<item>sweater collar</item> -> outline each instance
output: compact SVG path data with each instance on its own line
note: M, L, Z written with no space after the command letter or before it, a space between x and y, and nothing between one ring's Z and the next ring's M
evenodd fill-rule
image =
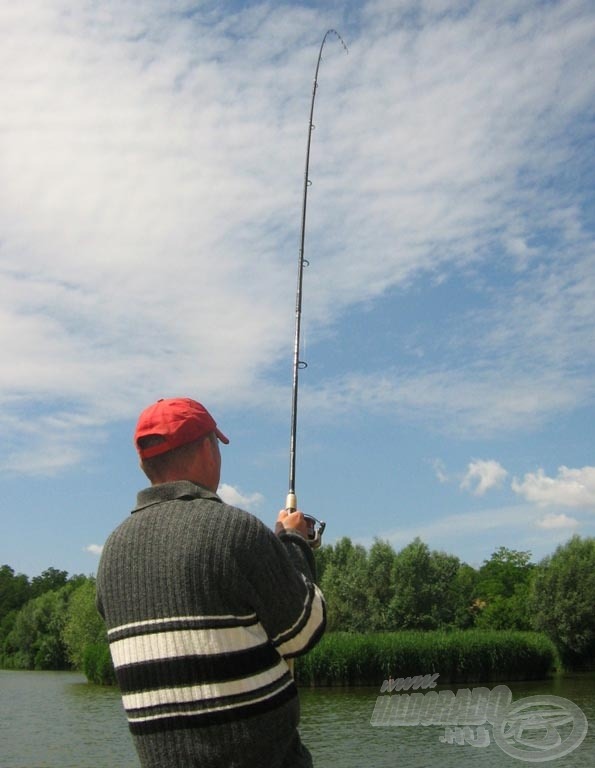
M221 501L220 497L215 493L201 485L188 481L175 481L156 485L145 489L139 492L137 496L137 504L132 513L160 503L177 500L191 500L200 498L218 501Z

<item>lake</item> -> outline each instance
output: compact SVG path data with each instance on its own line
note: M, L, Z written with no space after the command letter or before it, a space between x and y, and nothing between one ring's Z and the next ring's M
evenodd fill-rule
M0 671L0 768L138 768L138 761L131 742L117 689L89 685L84 677L77 673ZM511 768L533 762L544 763L551 753L551 747L539 750L531 744L522 759L508 754L495 740L492 726L486 725L482 733L490 742L484 746L472 746L467 739L477 739L480 730L430 725L372 727L371 721L380 687L380 680L377 688L301 690L303 739L311 751L317 768L427 768L432 765L441 768ZM557 697L556 702L567 700L576 720L548 730L553 740L560 731L565 744L582 726L581 716L590 725L583 740L572 753L546 761L555 768L593 768L595 764L595 674L561 676L548 681L508 684L514 702L529 697ZM452 690L455 694L464 686L438 686L437 691ZM537 733L540 740L546 732L545 726ZM404 694L393 693L391 700Z

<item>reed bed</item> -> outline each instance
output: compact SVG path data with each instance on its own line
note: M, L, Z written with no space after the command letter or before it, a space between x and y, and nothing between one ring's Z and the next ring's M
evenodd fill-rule
M390 676L394 679L439 673L439 683L496 682L519 680L544 679L551 675L558 664L557 652L553 644L545 635L531 632L505 631L456 630L452 631L406 631L390 633L327 633L316 647L304 657L298 659L295 668L296 680L303 685L320 686L379 685Z

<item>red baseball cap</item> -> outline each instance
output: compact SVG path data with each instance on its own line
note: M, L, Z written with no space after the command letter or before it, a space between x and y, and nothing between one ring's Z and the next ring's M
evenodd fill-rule
M140 457L146 459L166 452L194 441L212 432L225 444L229 443L228 438L217 428L215 420L203 405L189 398L173 398L169 399L161 399L144 410L139 417L134 437L134 442ZM138 439L150 436L162 437L164 441L142 449Z

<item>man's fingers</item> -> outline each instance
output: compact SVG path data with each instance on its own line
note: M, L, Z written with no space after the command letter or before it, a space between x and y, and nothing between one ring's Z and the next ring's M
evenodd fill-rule
M299 511L288 512L287 510L281 510L278 515L275 531L278 533L283 530L292 530L299 533L307 539L307 526L303 514Z

